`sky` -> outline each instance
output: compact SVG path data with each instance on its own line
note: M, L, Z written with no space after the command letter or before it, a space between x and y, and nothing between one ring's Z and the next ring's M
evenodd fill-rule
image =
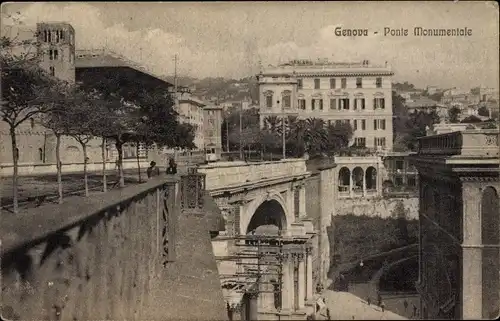
M106 48L121 54L159 75L174 75L174 55L178 55L178 74L197 78L212 77L241 78L257 74L261 67L294 59L312 59L323 58L343 62L368 60L372 63L383 64L387 61L395 73L394 81L407 81L421 88L431 85L447 88L455 87L466 89L480 85L499 89L499 9L496 2L420 2L244 2L165 2L148 3L118 2L2 3L2 31L14 22L7 15L14 14L20 18L24 26L35 26L37 22L62 21L71 23L76 31L76 49L97 49ZM413 37L413 28L419 26L426 28L470 28L473 35L466 37ZM347 29L368 29L368 36L354 37L342 37L335 34L335 27ZM384 36L385 27L395 29L408 28L409 36Z

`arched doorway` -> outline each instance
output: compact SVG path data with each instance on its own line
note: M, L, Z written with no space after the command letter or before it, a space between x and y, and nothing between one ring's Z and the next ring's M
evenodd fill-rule
M497 191L492 187L488 187L482 192L481 205L481 231L482 243L484 247L482 250L482 314L483 318L488 319L494 318L498 316L500 304L500 248L497 247L500 243L500 226L499 201Z
M354 191L357 192L362 192L363 190L363 174L364 176L363 169L360 167L355 167L352 173L352 177L354 185Z
M368 190L376 190L377 188L377 171L374 167L370 166L371 167L368 167L365 174L366 188Z
M349 192L350 188L350 170L346 167L342 167L339 172L338 188L339 192Z
M276 200L269 200L263 202L256 210L251 219L248 225L246 231L246 235L257 229L257 227L265 225L273 225L277 226L280 231L286 228L286 215L284 210L280 203Z

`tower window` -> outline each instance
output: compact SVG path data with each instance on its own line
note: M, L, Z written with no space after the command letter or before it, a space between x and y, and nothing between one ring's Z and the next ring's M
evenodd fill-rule
M44 30L44 42L48 42L48 31L46 30Z
M41 148L38 149L39 157L39 161L43 162L44 160L43 153L43 149Z
M58 50L56 49L54 49L54 60L58 60Z
M51 35L51 31L48 30L47 33L47 42L49 42L49 44L52 40L51 37L52 39Z
M63 40L64 40L64 30L60 30L60 39Z
M50 74L53 76L55 76L55 68L52 66L50 66L49 70L50 68Z

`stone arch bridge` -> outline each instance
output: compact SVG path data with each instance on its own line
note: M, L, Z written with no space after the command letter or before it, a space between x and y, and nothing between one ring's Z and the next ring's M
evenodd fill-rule
M206 174L206 189L218 205L225 220L225 231L219 233L217 240L213 242L214 252L219 261L218 266L223 287L227 288L225 297L230 314L241 314L241 319L303 319L313 311L313 266L312 259L315 234L312 221L307 218L305 182L311 173L307 171L305 159L289 159L275 162L258 162L254 163L236 162L223 162L199 167L198 172ZM262 251L253 247L255 243L264 241L279 244L270 253L271 261L276 260L278 266L276 272L274 266L263 264L256 273L255 267L261 263L248 259L248 253L256 253L259 258ZM278 233L271 235L260 235L263 227L274 226ZM259 241L251 241L255 236ZM261 270L265 274L259 277Z
M226 162L198 167L198 172L206 174L206 189L215 200L221 210L226 223L226 235L246 235L262 225L277 225L282 231L290 234L306 216L305 198L306 196L304 186L305 181L310 175L306 168L305 159L291 159L274 162L261 162L255 163L233 162Z

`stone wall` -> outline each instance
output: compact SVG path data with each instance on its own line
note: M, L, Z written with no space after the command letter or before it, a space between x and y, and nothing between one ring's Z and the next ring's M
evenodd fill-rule
M176 190L176 178L158 177L140 186L135 186L96 195L91 198L71 197L66 199L64 204L50 204L4 218L0 230L2 237L1 261L2 284L1 313L4 318L12 320L108 320L117 319L162 320L202 319L223 320L227 318L205 215L181 215Z
M344 215L353 214L358 216L363 215L386 218L391 217L393 209L398 202L402 201L407 212L407 219L418 219L419 203L419 198L395 198L387 199L379 197L381 198L376 198L366 199L360 198L350 199L346 198L337 200L335 206L336 215Z
M316 284L326 284L331 258L330 240L326 229L331 225L331 218L335 213L335 202L332 196L335 187L330 183L335 175L335 167L325 167L315 173L305 181L306 197L306 211L308 218L311 218L315 229L317 232L317 236L315 239L314 259L314 275Z
M256 163L234 162L220 162L208 165L203 165L198 168L198 172L206 174L207 189L210 190L225 188L236 185L241 185L247 182L254 182L267 179L288 177L307 173L305 159L288 159L274 162L260 162Z

